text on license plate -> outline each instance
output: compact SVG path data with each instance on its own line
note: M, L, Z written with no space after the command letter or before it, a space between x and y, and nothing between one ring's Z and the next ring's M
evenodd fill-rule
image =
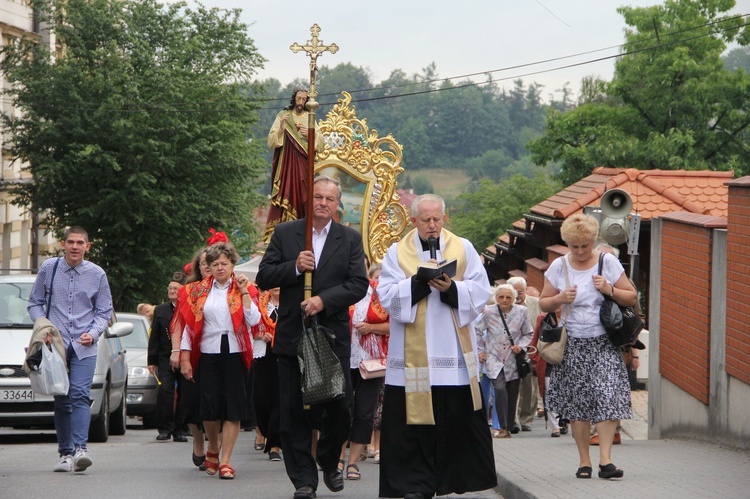
M31 389L0 389L0 402L29 402L33 401L33 393Z

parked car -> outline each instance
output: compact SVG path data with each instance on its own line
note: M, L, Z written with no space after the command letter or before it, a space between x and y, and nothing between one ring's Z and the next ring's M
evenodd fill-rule
M156 428L156 404L158 385L156 378L150 374L147 368L148 344L150 325L148 319L142 315L131 313L117 313L118 321L127 322L133 324L133 333L121 339L122 344L125 348L128 368L127 411L129 416L137 416L141 417L144 428Z
M11 426L15 428L50 427L54 425L54 401L52 396L33 393L28 376L22 368L33 327L27 308L28 298L35 279L35 274L0 275L0 426ZM98 341L98 357L91 390L91 411L92 417L88 439L93 442L106 442L110 433L114 435L123 435L126 430L127 402L127 364L124 351L119 338L130 334L133 329L132 323L118 322L113 314L108 328Z

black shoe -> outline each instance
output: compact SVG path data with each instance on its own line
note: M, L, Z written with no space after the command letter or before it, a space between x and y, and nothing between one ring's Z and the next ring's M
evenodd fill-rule
M171 436L171 434L169 433L160 432L158 436L156 438L157 441L166 441L170 440Z
M408 493L404 495L404 499L423 499L425 498L424 494L417 492L413 493Z
M598 473L599 478L607 479L616 478L622 478L624 475L624 471L621 469L616 467L612 462L604 466L600 465L599 466L600 471Z
M324 471L323 474L324 482L328 489L333 492L338 492L344 489L344 480L342 471L336 469L328 472Z
M316 498L316 493L312 486L304 486L297 488L292 498L299 499L312 499Z
M270 451L269 454L269 460L275 462L282 461L282 459L280 453L276 451Z
M174 442L186 442L188 441L187 437L183 434L174 434L173 438Z
M533 430L532 429L530 425L521 425L521 430L525 432L529 432Z
M521 430L520 426L516 423L515 422L511 430L512 435L513 434L516 434L520 432Z
M193 453L192 454L192 460L195 466L199 468L204 467L203 471L205 471L204 462L206 457L205 455L201 456L198 456Z
M344 484L343 471L336 468L330 471L326 471L318 460L316 455L315 459L319 467L320 466L323 471L323 476L324 482L327 488L333 492L338 492L344 489Z

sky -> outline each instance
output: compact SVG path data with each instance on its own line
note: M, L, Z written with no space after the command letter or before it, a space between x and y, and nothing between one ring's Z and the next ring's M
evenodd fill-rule
M421 74L423 68L434 62L440 79L484 72L594 51L584 55L539 65L493 72L492 76L500 86L511 88L515 79L522 78L527 85L534 81L544 85L541 95L546 101L567 83L576 97L583 77L591 74L611 80L614 68L614 59L536 74L532 73L616 55L624 39L625 22L616 9L622 5L638 7L663 4L653 0L431 0L374 0L370 2L331 0L304 1L296 0L201 0L206 7L241 8L241 20L249 26L249 33L260 53L267 61L257 75L259 79L276 78L285 86L295 78L309 79L309 58L302 52L295 54L288 47L293 43L306 44L311 38L310 27L316 23L322 28L318 38L324 45L335 43L340 48L336 54L324 53L318 58L318 66L334 67L343 62L367 69L374 84L386 79L394 69L401 69L408 75ZM732 13L750 14L750 0L737 0ZM471 76L474 81L486 81L486 75Z

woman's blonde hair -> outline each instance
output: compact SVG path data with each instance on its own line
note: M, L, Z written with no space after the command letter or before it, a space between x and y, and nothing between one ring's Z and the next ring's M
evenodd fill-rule
M511 292L512 300L515 304L516 298L517 300L518 293L514 287L510 284L500 284L493 288L492 293L492 299L494 304L498 304L497 299L497 293L501 290L507 289Z
M595 217L590 215L576 214L567 218L563 223L560 229L561 237L566 244L572 244L589 242L593 242L597 239L599 231L599 224Z

